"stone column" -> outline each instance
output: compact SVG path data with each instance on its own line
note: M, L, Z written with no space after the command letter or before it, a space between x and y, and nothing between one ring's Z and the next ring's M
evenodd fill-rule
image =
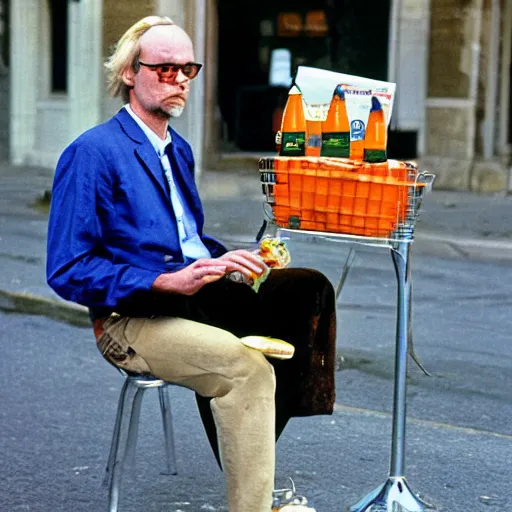
M171 120L171 124L191 145L194 152L196 164L196 182L200 179L202 171L204 146L205 88L205 74L203 69L198 77L193 81L189 98L187 105L181 117ZM185 29L193 41L196 61L205 63L205 67L209 65L205 61L206 5L206 0L158 0L156 14L170 16L178 25Z
M10 21L11 44L10 55L10 89L11 93L10 106L10 162L16 165L24 164L35 143L37 89L36 82L30 72L39 69L38 57L40 0L12 0L11 4Z
M503 19L503 33L500 77L499 136L499 151L502 158L508 159L511 152L509 144L509 127L510 109L512 105L510 103L510 88L511 84L510 77L510 67L512 63L512 2L507 1L504 8Z
M167 16L171 18L176 24L186 29L187 15L187 4L196 2L193 0L156 0L156 10L155 14L163 16Z
M490 159L494 157L497 149L496 124L496 113L498 101L498 88L501 33L501 15L500 0L492 0L490 18L486 29L489 35L489 41L486 84L485 93L485 118L483 124L483 158Z
M436 186L440 188L468 189L475 156L475 146L478 123L478 84L480 73L480 54L481 48L483 0L467 0L463 5L457 0L431 0L431 26L427 114L427 126L426 151L429 159L424 159L425 163L436 175Z
M192 85L187 119L188 123L188 135L193 148L196 162L196 180L200 179L203 167L205 121L205 73L203 69ZM204 63L206 68L211 63L205 62L206 6L206 0L195 0L187 2L188 10L186 27L194 42L195 53L195 57L198 62Z
M427 91L429 34L430 26L430 0L419 2L415 0L393 0L392 16L390 21L389 66L388 80L397 83L397 90L393 116L391 122L393 127L402 130L413 130L418 132L418 154L423 155L425 148L425 118Z
M207 168L213 168L216 164L219 157L219 149L221 118L218 104L217 89L218 59L218 27L217 0L206 0L206 25L205 46L204 93L205 97L204 102L204 124L203 165Z
M102 101L102 41L103 37L102 12L103 0L76 0L69 3L68 38L68 89L69 113L69 140L72 140L85 130L99 123L101 119Z

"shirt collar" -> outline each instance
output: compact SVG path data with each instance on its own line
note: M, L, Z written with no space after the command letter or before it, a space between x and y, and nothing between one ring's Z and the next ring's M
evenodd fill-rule
M167 136L165 140L160 139L156 133L150 128L147 125L133 110L129 104L123 105L126 110L142 130L154 148L157 154L161 157L165 154L165 150L166 146L172 142L172 138L169 129L167 131Z

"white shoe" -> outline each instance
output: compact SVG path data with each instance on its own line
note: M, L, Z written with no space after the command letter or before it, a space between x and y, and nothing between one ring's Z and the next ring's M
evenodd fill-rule
M287 504L280 508L272 509L279 512L316 512L316 510L310 507L303 505Z
M295 485L292 479L290 477L291 485L291 489L279 489L273 491L273 501L272 512L317 512L314 508L308 506L308 501L306 497L298 495L296 493Z

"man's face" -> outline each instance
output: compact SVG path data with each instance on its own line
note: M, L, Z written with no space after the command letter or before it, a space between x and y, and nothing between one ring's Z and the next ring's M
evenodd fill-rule
M164 118L177 117L183 112L190 90L190 79L180 70L166 77L157 69L141 64L138 71L128 70L127 75L132 87L130 98L131 105L138 110L142 109L147 114ZM182 30L175 26L159 26L151 28L142 38L139 61L150 66L163 63L184 64L194 62L194 54L192 44L188 37Z

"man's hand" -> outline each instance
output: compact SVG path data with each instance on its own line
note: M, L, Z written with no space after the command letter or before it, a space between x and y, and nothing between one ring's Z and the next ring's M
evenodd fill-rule
M259 276L268 269L262 258L258 255L246 250L241 249L228 252L217 259L219 263L226 265L226 272L231 272L238 271L249 277Z
M267 268L261 257L241 248L240 250L231 251L216 259L207 258L198 260L184 268L178 271L171 273L164 273L157 277L152 286L153 291L165 293L178 293L186 295L193 295L205 285L221 278L227 273L238 271L249 277L262 274Z
M223 277L226 272L226 265L215 259L200 259L180 270L175 272L162 274L157 277L152 286L153 291L168 293L177 293L187 295L192 295L201 289L204 285L215 281Z

